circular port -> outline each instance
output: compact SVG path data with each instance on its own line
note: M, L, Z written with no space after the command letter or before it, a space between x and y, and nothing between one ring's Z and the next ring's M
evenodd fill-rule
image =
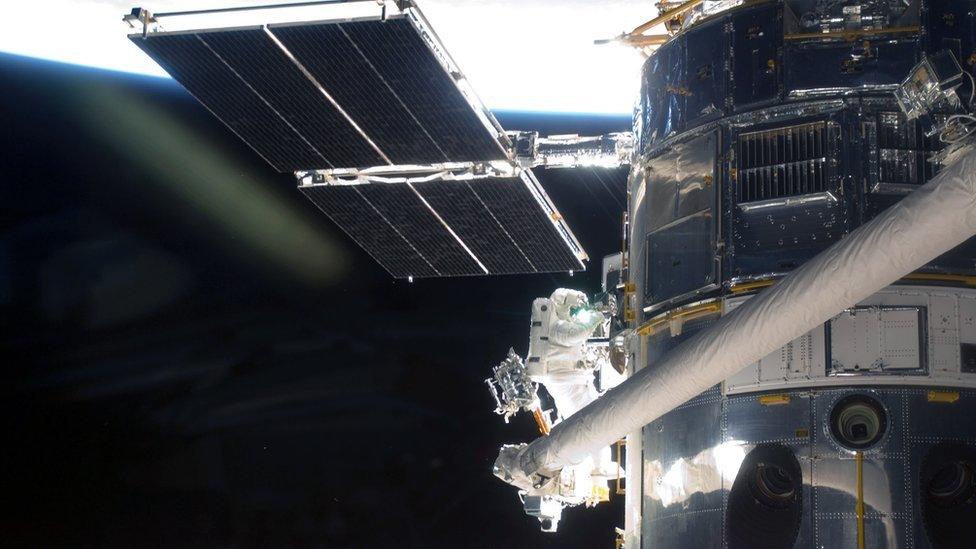
M796 492L795 478L782 467L771 463L757 463L751 477L751 486L753 495L758 502L769 507L780 508L788 507L792 503L793 497Z
M974 474L974 465L969 461L956 460L943 465L939 470L935 472L927 487L927 495L932 504L940 507L949 508L964 504L972 501L976 495L976 474Z
M799 528L802 511L802 473L798 462L792 451L784 446L775 444L764 444L756 447L747 455L741 464L729 494L726 522L728 526L729 546L733 549L768 549L790 547L794 544Z
M840 400L835 406L830 417L830 429L833 436L841 445L849 449L862 450L870 447L877 443L883 436L887 426L887 422L885 410L879 402L872 398L865 395L853 395Z
M923 460L920 472L919 487L922 516L928 538L934 549L971 548L971 541L976 535L976 469L976 448L960 443L946 442L934 445Z

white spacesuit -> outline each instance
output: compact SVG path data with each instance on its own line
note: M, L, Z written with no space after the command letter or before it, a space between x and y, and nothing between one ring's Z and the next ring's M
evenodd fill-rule
M570 289L558 289L548 298L539 298L533 301L529 350L526 366L532 380L543 385L554 400L560 420L565 419L597 398L598 394L594 385L594 365L584 360L584 343L604 320L602 313L589 309L586 294ZM572 314L575 309L579 309L576 315Z
M595 372L603 363L594 357L588 357L586 342L606 319L603 313L590 307L586 294L570 289L558 289L548 298L539 298L533 301L528 355L524 370L532 382L543 385L554 401L559 423L600 397L595 385ZM626 475L624 469L611 459L611 449L607 447L577 463L564 466L558 474L550 478L524 475L519 461L526 444L502 446L494 467L494 474L521 489L526 512L542 521L544 531L555 531L563 507L585 504L589 506L608 500L613 479Z
M603 313L590 308L587 296L581 292L569 289L558 289L548 298L539 298L533 301L530 334L530 341L526 367L531 380L542 385L554 400L559 421L564 420L598 398L599 394L594 384L594 374L598 364L594 361L587 361L585 343L605 320ZM606 448L580 467L586 476L595 475L601 478L600 482L618 473L618 465L612 461L610 448Z

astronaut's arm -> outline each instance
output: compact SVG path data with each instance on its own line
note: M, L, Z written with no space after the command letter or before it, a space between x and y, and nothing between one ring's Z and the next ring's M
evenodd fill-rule
M552 324L549 335L550 341L558 345L567 346L571 346L584 343L592 334L596 328L603 320L603 315L595 310L588 323L561 320L557 320Z

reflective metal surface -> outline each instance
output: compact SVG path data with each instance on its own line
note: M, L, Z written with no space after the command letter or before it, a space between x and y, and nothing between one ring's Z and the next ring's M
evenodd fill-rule
M854 385L923 385L972 388L976 386L976 369L968 365L976 362L972 355L976 345L976 293L973 289L910 286L899 285L887 288L816 329L795 340L728 379L724 388L727 394L779 390L788 388ZM726 312L733 310L748 297L731 299L726 302Z
M717 282L718 268L716 257L716 206L718 191L714 184L717 175L716 154L718 143L718 134L710 133L676 146L670 151L649 161L646 166L647 180L647 252L645 302L651 306L690 294Z
M970 1L788 0L749 3L696 20L653 53L644 66L641 102L635 121L637 144L630 184L629 280L635 285L636 328L704 300L718 303L727 312L783 274L792 271L932 178L939 169L930 160L943 146L903 113L893 94L920 59L948 49L971 74L976 46L976 3ZM838 317L648 425L641 431L642 471L628 467L631 488L639 478L640 497L628 496L627 528L627 548L737 548L729 532L729 493L752 452L774 444L790 450L798 461L803 481L794 548L831 548L882 548L932 548L920 508L922 464L934 446L950 439L976 448L976 293L970 286L976 271L976 240L970 240L927 265L915 278L877 293L845 317ZM705 140L714 140L714 202L678 210L683 157ZM717 313L645 330L637 348L636 367L654 368L656 361L717 317ZM831 431L833 406L849 395L866 395L877 401L884 424L880 439L858 453L833 438L872 434L862 415ZM697 223L695 236L681 232L699 212L711 212L710 223ZM705 261L706 247L715 255Z
M631 185L631 209L641 220L632 216L631 255L635 283L641 278L642 311L679 305L723 292L722 285L787 273L898 201L938 172L930 160L942 145L926 136L918 123L906 119L892 93L922 57L948 50L967 60L972 53L974 27L971 12L939 2L904 3L847 1L831 3L769 1L739 6L693 24L655 51L644 66L641 104L635 118L636 152L633 174L649 183ZM675 158L684 158L697 149L704 135L714 136L713 168L696 170L712 174L717 195L710 223L681 227L675 224L692 212L673 209L684 167ZM976 274L976 242L970 241L930 263L926 272ZM637 248L660 252L657 261ZM817 28L820 35L806 36L804 28ZM703 254L711 247L715 259L706 261ZM715 243L706 241L714 231Z
M919 467L926 453L937 441L950 439L976 446L976 434L969 419L976 413L976 392L964 390L953 404L929 402L927 388L837 389L788 393L787 404L764 405L756 395L723 397L717 387L644 428L643 497L643 547L723 547L728 491L746 454L759 444L780 444L794 451L803 474L803 513L794 547L857 547L857 497L858 469L854 453L840 446L830 433L829 425L831 408L839 399L852 394L868 394L882 403L889 419L884 437L875 446L864 451L862 473L866 547L931 547L918 511Z

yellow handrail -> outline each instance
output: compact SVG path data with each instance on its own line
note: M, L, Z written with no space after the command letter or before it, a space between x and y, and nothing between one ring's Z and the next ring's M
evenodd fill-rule
M857 531L857 543L858 549L865 549L865 524L864 526L865 513L863 483L863 452L859 451L855 453L856 469L856 488L857 498L856 509Z
M679 320L686 321L722 311L723 305L719 299L706 302L666 312L653 318L638 328L637 333L640 336L654 335L664 326L669 325L672 321Z
M867 29L839 31L824 33L802 33L785 35L783 39L791 41L821 38L842 38L849 41L852 41L865 36L881 36L893 34L902 34L919 33L922 29L918 26L911 26L909 27L901 27L882 29Z

